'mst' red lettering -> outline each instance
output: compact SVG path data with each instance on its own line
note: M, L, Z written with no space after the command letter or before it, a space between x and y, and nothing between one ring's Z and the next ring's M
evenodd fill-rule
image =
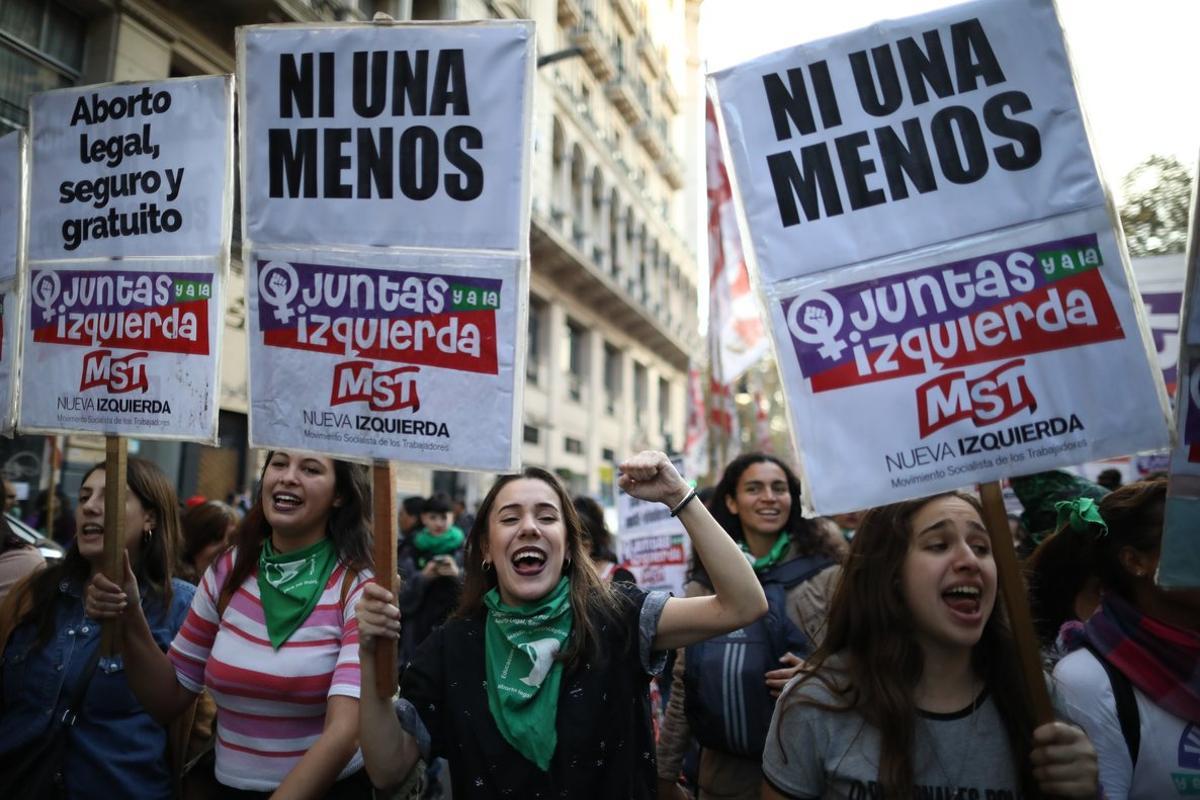
M353 402L367 402L371 411L394 411L405 409L419 410L420 402L416 380L416 376L420 368L416 366L404 366L381 370L375 368L374 362L367 360L340 362L334 367L330 406Z
M145 351L137 352L115 359L110 350L96 350L85 354L82 365L80 391L96 388L102 388L113 394L127 393L138 390L145 394L149 387L146 363L149 353Z
M968 380L966 369L944 373L917 387L916 393L919 429L922 439L955 422L970 419L978 426L985 426L1004 420L1025 409L1035 411L1037 407L1036 399L1029 387L1023 369L1025 359L1016 359L1000 365L988 373Z

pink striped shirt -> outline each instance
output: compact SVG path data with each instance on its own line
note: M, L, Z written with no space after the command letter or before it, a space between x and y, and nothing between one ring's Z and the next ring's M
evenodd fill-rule
M232 567L235 551L224 553L204 575L185 621L168 652L180 684L194 693L206 687L218 707L216 738L216 777L224 784L240 789L267 791L276 789L306 751L315 743L323 730L328 697L338 695L359 698L360 682L357 626L353 610L370 573L356 575L343 607L341 593L346 567L337 565L311 615L277 651L269 643L255 569L234 594L220 620L217 614L217 604L226 575ZM338 777L344 777L362 768L361 750L357 752Z

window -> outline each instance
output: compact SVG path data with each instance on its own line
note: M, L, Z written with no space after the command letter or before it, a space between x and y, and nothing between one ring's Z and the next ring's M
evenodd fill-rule
M615 415L621 395L622 387L622 358L621 351L613 345L606 342L604 346L604 376L605 410L608 415Z
M544 350L544 341L545 320L547 309L545 302L531 295L528 323L526 370L526 379L528 383L535 386L539 384Z
M523 441L528 444L537 445L540 440L540 431L538 427L526 424L523 428Z
M614 463L616 460L615 454L615 450L611 448L604 448L602 451L602 460L607 462Z
M86 23L83 17L55 0L5 0L0 5L0 135L28 124L27 104L31 93L70 86L78 81L82 67Z
M577 402L582 402L584 388L586 381L586 330L576 321L568 319L566 324L567 340L563 355L565 360L564 371L567 375L568 393L571 399Z
M564 437L564 448L565 452L573 454L583 454L583 444L581 440L571 437Z

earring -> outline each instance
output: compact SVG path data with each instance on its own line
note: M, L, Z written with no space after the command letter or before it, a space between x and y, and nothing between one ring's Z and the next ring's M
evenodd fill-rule
M148 545L152 537L153 529L143 531L143 545Z
M485 573L490 570L492 566L491 562L485 558L482 562L482 568Z

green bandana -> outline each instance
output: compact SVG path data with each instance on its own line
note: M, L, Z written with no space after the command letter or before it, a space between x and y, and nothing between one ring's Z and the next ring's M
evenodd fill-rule
M317 603L337 563L337 555L332 542L327 537L304 549L287 553L276 553L268 537L263 543L258 566L258 582L268 636L274 649L281 647L310 614Z
M1055 508L1057 515L1057 528L1064 528L1080 533L1090 533L1096 538L1104 536L1108 533L1108 527L1101 514L1097 503L1091 497L1080 497L1070 501L1063 501L1055 503Z
M787 531L783 529L769 552L762 557L754 558L745 540L739 543L740 548L750 562L754 571L759 572L771 568L780 561L788 549L790 542L790 538Z
M488 612L485 629L486 687L489 709L502 735L509 744L544 771L548 771L557 741L555 726L559 691L563 669L562 662L554 660L571 632L573 620L570 603L568 579L564 576L552 592L539 602L525 606L510 606L502 603L497 589L489 590L484 599Z
M412 536L413 545L418 552L417 567L422 568L428 561L433 556L453 553L462 547L465 540L465 535L461 529L456 526L452 526L444 533L439 535L431 534L427 528L422 528Z

